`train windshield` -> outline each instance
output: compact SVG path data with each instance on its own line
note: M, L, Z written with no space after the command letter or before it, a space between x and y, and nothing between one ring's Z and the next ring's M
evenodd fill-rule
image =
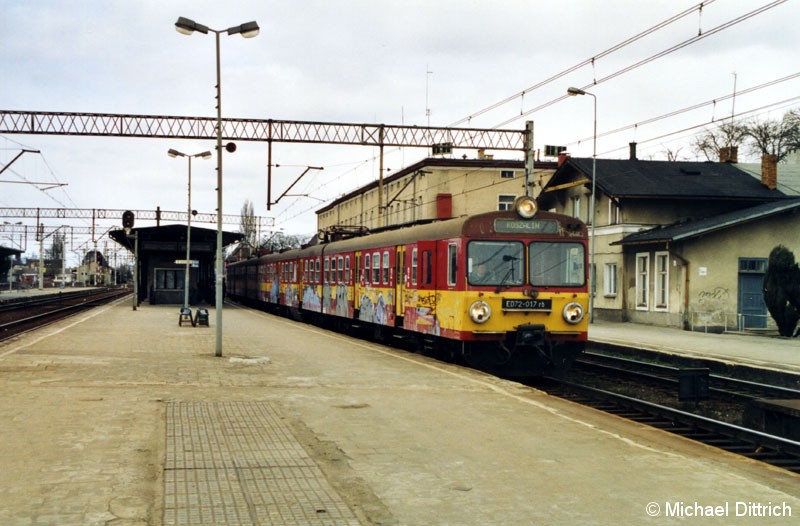
M524 246L521 242L473 241L468 244L467 253L467 268L469 283L473 285L500 286L516 286L524 284Z
M584 255L584 248L582 244L566 242L532 242L529 247L529 272L531 284L535 286L574 287L583 286L585 282Z

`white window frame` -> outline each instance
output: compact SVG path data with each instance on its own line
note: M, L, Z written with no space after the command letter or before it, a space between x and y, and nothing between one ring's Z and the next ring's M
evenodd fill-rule
M412 285L417 285L418 275L418 248L414 247L412 250L411 273L411 279Z
M457 277L457 259L458 255L457 246L455 243L448 243L448 269L447 273L448 277L448 286L455 286Z
M606 263L604 266L604 297L613 298L617 296L618 290L618 264L615 262L611 263Z
M372 271L372 283L375 285L379 285L381 280L381 261L380 252L377 251L373 252L372 263L373 266Z
M381 280L382 284L387 285L390 283L390 256L389 251L383 251L382 262Z
M572 209L572 217L576 218L581 219L581 202L582 198L581 194L576 196L571 197Z
M655 252L654 263L654 310L659 311L668 311L669 307L669 253L664 250L659 252Z
M649 288L650 284L650 253L637 253L635 261L636 282L635 291L635 306L636 310L649 310L650 298Z
M614 201L613 199L609 199L608 204L608 225L620 224L620 209Z
M497 210L500 211L509 210L513 210L513 204L516 199L516 195L506 194L499 194L498 197L498 205Z

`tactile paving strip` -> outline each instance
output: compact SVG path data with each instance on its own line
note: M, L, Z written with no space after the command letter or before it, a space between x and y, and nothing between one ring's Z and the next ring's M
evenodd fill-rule
M166 429L167 435L164 481L164 525L315 525L358 525L359 521L328 482L321 471L281 420L275 409L266 402L169 402L167 409Z

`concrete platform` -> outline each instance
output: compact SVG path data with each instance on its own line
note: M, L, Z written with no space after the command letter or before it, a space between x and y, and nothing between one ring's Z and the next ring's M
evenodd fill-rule
M84 287L80 286L76 287L69 286L64 288L56 287L47 287L42 289L34 288L8 290L6 289L0 290L0 303L21 298L32 298L38 296L56 295L62 292L72 292L93 289L97 287Z
M551 397L519 384L254 311L225 307L223 357L214 357L214 327L178 327L178 307L144 306L134 312L125 299L0 345L0 524L112 525L155 524L350 524L456 525L517 524L676 524L703 513L702 524L790 524L800 513L800 476Z
M603 321L597 321L589 328L589 340L596 343L638 348L692 358L714 360L726 364L742 365L796 375L800 375L800 338L790 338L775 336L732 333L714 334L681 330L676 328L654 326L630 323L619 323Z

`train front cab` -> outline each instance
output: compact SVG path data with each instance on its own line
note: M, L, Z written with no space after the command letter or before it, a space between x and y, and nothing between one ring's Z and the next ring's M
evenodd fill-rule
M416 290L405 293L406 301L406 325L415 330L441 336L443 344L453 346L470 365L493 372L523 376L557 373L567 368L584 349L588 330L588 295L586 275L586 226L577 219L543 213L536 217L535 205L521 198L516 207L518 215L498 213L484 215L468 220L460 237L438 241L435 251L423 242L406 247L407 271L412 278L406 282ZM533 206L533 214L527 217L519 212L519 207Z

